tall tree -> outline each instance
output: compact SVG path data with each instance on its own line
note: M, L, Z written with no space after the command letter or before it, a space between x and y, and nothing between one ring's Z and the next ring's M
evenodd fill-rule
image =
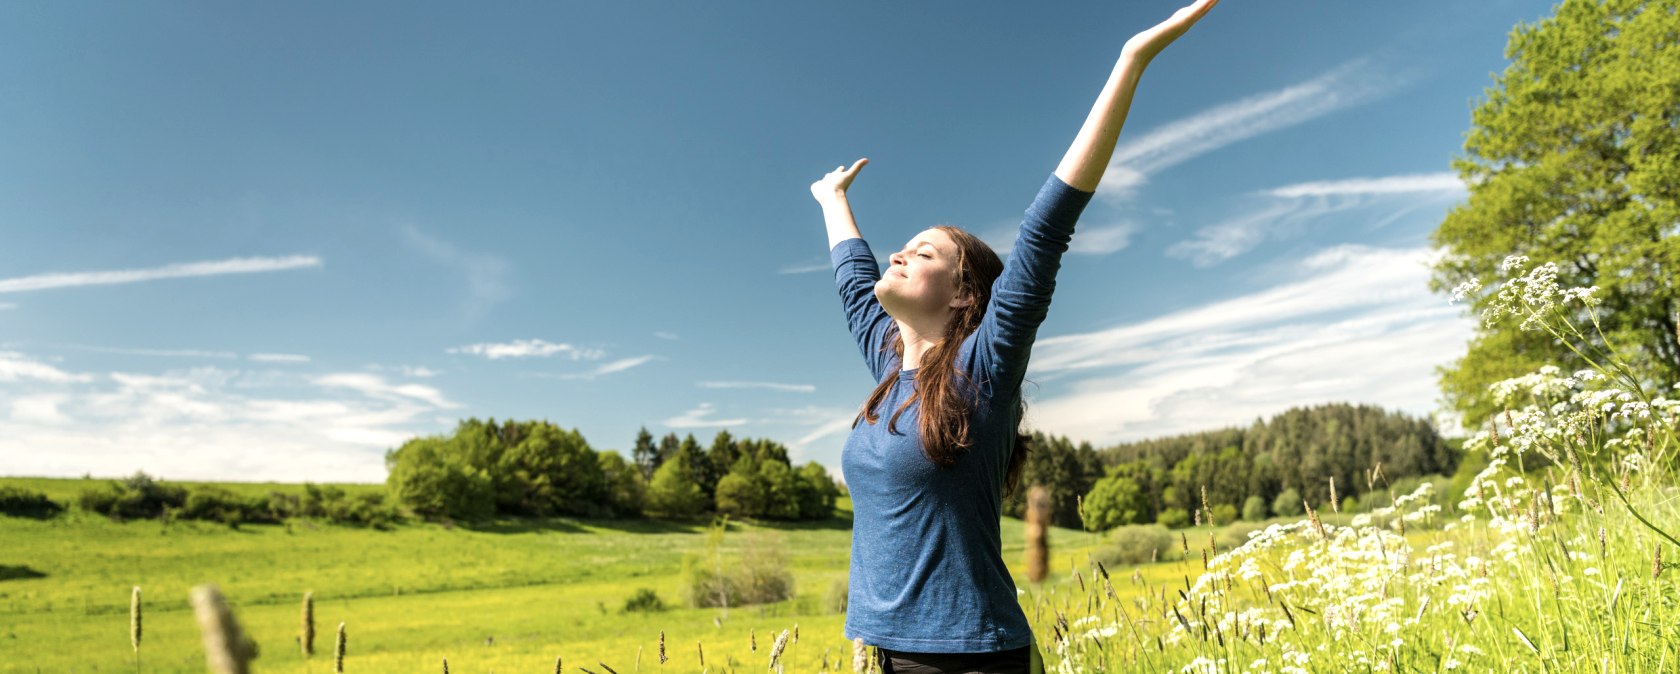
M632 458L640 472L644 481L651 480L652 473L657 469L663 458L651 435L644 425L639 430L634 443Z
M1637 376L1662 384L1680 379L1680 293L1675 280L1680 264L1680 147L1680 16L1673 0L1563 0L1552 17L1514 29L1506 50L1510 63L1473 113L1464 156L1453 164L1469 188L1469 201L1453 209L1431 239L1445 253L1435 267L1432 285L1439 292L1473 278L1485 281L1499 278L1506 255L1527 255L1535 265L1556 262L1560 286L1599 287L1601 336L1587 328L1586 350L1601 348L1606 338L1625 352ZM1587 366L1581 357L1546 333L1480 325L1464 357L1440 371L1443 391L1469 427L1477 427L1497 411L1487 392L1488 385L1550 363L1572 370ZM1495 298L1489 287L1469 295L1472 310L1486 309Z

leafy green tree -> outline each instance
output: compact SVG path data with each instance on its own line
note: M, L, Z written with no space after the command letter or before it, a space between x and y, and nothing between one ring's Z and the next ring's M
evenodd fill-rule
M650 479L653 472L661 462L663 457L655 443L653 437L644 426L640 428L635 439L632 457L644 481Z
M1675 271L1680 263L1680 126L1676 92L1680 92L1680 15L1673 3L1638 0L1563 0L1552 17L1514 29L1506 51L1510 64L1474 111L1463 157L1453 164L1469 188L1469 200L1451 211L1431 238L1444 253L1434 270L1433 288L1442 292L1470 279L1494 280L1506 255L1527 255L1535 265L1556 262L1559 285L1598 288L1597 318L1603 334L1587 329L1588 343L1567 345L1547 332L1497 329L1479 325L1464 357L1440 371L1443 394L1473 429L1499 411L1487 394L1489 384L1553 363L1569 371L1587 367L1585 357L1603 353L1606 339L1625 354L1638 379L1663 383L1680 380L1679 295ZM1473 290L1467 296L1473 312L1492 304L1491 290ZM1576 314L1576 323L1590 326L1586 316Z
M799 481L799 518L808 520L825 519L833 516L835 505L840 492L839 488L823 466L812 460L798 470Z
M1282 517L1294 517L1302 515L1304 511L1303 501L1299 492L1292 487L1279 493L1272 505L1272 512L1276 515Z
M703 513L707 505L705 495L690 477L687 469L678 461L665 461L656 471L647 489L644 508L648 514L668 518L687 518Z
M604 451L597 454L599 469L603 479L602 484L605 504L613 517L628 517L642 515L646 491L646 483L639 468L624 460L616 451Z
M489 471L468 464L463 455L451 451L451 441L437 436L412 439L386 454L387 484L398 501L423 517L476 518L490 516L496 508Z
M1258 521L1265 520L1268 516L1268 512L1265 499L1258 495L1251 495L1245 500L1242 513L1242 518L1247 521Z
M1098 481L1084 501L1086 525L1093 530L1107 530L1121 525L1145 523L1150 519L1149 497L1130 475L1121 471L1117 471Z

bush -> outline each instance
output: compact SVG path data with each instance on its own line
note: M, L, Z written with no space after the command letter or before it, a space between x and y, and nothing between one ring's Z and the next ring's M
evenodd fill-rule
M1275 515L1282 517L1297 517L1304 514L1302 498L1298 490L1289 487L1279 494L1273 503L1272 510Z
M1223 503L1212 507L1211 512L1211 516L1213 520L1212 525L1221 526L1229 524L1237 520L1237 510L1235 506L1227 503Z
M655 591L649 588L640 588L625 602L622 613L643 612L655 612L664 611L666 607Z
M1179 547L1177 538L1162 524L1149 525L1126 525L1116 528L1109 538L1111 544L1097 551L1095 558L1106 566L1133 565L1177 558Z
M224 489L212 487L204 487L190 493L181 509L177 514L182 519L202 520L219 522L237 528L239 524L248 520L246 502L235 494Z
M1185 510L1181 508L1167 508L1162 511L1157 519L1157 523L1168 528L1176 529L1186 527L1192 522L1189 513Z
M160 518L170 511L184 508L187 497L186 489L178 486L164 484L141 471L121 481L110 481L103 487L83 491L77 500L84 510L117 519Z
M1249 534L1264 528L1261 524L1240 522L1221 528L1215 537L1219 552L1229 551L1241 546L1249 540Z
M849 579L844 576L832 583L827 596L827 606L832 612L844 614L847 610L849 599Z
M758 533L748 536L740 557L724 556L721 550L722 531L727 524L713 524L707 552L703 555L686 555L683 562L683 584L688 603L697 608L773 603L791 598L794 594L794 583L780 539L770 533Z
M1265 520L1268 516L1265 500L1256 494L1248 497L1245 501L1243 509L1242 518L1247 521L1260 521Z
M18 517L26 517L38 519L48 519L57 515L63 511L64 507L48 498L44 493L31 491L15 487L5 486L0 488L0 514Z

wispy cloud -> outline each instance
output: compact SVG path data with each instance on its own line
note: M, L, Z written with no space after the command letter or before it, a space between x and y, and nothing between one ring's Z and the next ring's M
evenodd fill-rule
M295 354L273 353L255 353L248 356L249 360L260 362L283 363L306 363L311 362L311 358L307 355Z
M666 340L673 341L679 340L680 338L678 334L673 332L660 331L653 333L655 337Z
M825 271L830 271L833 269L831 261L821 261L802 264L796 264L784 266L777 271L778 274L794 274L811 273Z
M320 258L312 256L259 257L176 264L159 267L123 270L50 273L0 280L0 293L20 292L69 287L124 284L164 279L278 271L322 266Z
M1105 330L1039 339L1030 376L1048 392L1028 408L1034 426L1099 444L1239 424L1298 405L1336 401L1372 403L1420 414L1432 410L1437 395L1433 368L1460 354L1469 336L1472 324L1427 290L1429 250L1339 246L1301 261L1302 277L1258 292Z
M383 453L416 435L448 428L435 418L448 402L440 391L394 386L376 377L328 375L311 384L294 377L276 380L266 373L207 367L151 373L115 372L100 374L61 371L22 354L5 352L0 357L0 456L8 456L6 470L21 474L56 476L94 475L117 476L141 470L172 479L321 481L328 480L375 482L384 480ZM17 376L17 362L25 363L22 378Z
M0 351L0 382L28 381L32 380L37 381L57 383L84 382L92 379L87 375L70 373L17 352Z
M1371 227L1378 228L1421 207L1441 204L1463 197L1464 185L1451 172L1306 182L1262 191L1250 197L1244 213L1231 219L1198 230L1193 238L1175 244L1166 251L1168 256L1190 260L1197 267L1208 267L1245 253L1267 240L1289 237L1303 231L1312 223L1330 215L1364 209L1382 212Z
M1130 139L1122 139L1103 178L1100 192L1110 197L1122 197L1147 181L1149 176L1170 167L1243 140L1299 124L1335 111L1376 100L1405 85L1405 78L1381 70L1364 58L1343 65L1305 82L1215 106Z
M739 381L702 381L697 383L697 387L715 389L762 389L787 392L796 392L807 393L815 391L815 386L808 384L791 384L767 382Z
M1456 174L1448 172L1401 175L1372 178L1357 178L1299 183L1269 190L1265 193L1276 197L1293 198L1314 196L1437 193L1456 195L1466 193L1466 187Z
M17 308L18 305L14 303L4 302L0 302L0 310L8 310Z
M566 356L573 360L597 360L605 354L601 350L581 348L568 344L547 342L541 339L527 339L501 343L481 343L449 348L446 353L481 356L493 360L505 358L546 357L558 354Z
M679 429L741 426L749 424L746 418L717 419L708 419L715 411L714 405L710 403L701 403L696 408L689 410L678 416L667 419L662 422L666 427Z
M198 349L162 349L94 346L73 344L64 344L62 348L89 352L151 357L178 358L238 359L239 355L235 352Z
M476 319L494 305L507 299L512 295L504 280L511 265L505 260L492 254L463 251L452 244L425 233L410 225L403 228L403 235L409 245L439 263L457 270L465 275L468 283L468 293L462 308L469 319Z
M317 386L328 388L341 388L353 390L375 398L404 398L422 401L434 407L446 409L459 407L445 398L440 391L433 387L417 384L390 384L380 376L362 373L336 373L313 378L311 382Z
M595 377L633 369L657 358L653 355L638 356L620 359L604 364L592 371L586 376Z

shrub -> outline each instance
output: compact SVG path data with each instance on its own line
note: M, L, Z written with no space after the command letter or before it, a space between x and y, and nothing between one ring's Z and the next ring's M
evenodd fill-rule
M849 579L845 575L831 584L826 600L827 607L833 612L842 614L847 611L849 599Z
M0 514L19 517L28 517L38 519L47 519L55 516L64 510L63 506L53 501L43 493L10 486L0 487Z
M1297 517L1304 514L1302 498L1298 490L1289 487L1279 494L1273 503L1272 510L1275 515L1282 517Z
M156 518L164 516L166 512L184 507L187 497L186 489L178 486L164 484L141 471L121 481L110 481L105 486L83 491L77 500L85 511L106 515L114 519Z
M683 562L683 586L689 604L697 608L773 603L791 598L794 593L794 583L780 538L767 532L756 533L748 536L740 557L725 556L721 549L722 533L727 524L713 524L706 554L700 555L686 555Z
M1268 516L1265 499L1257 495L1251 495L1245 501L1243 509L1242 518L1247 521L1258 521L1265 520Z
M1190 514L1185 510L1181 508L1167 508L1162 511L1157 519L1157 523L1168 528L1182 528L1189 525L1191 522Z
M626 613L641 612L655 612L664 611L666 607L655 591L649 588L639 588L625 603L622 612Z
M1211 510L1212 524L1219 526L1229 524L1237 520L1237 510L1235 506L1227 503L1223 503L1218 505L1213 506Z
M201 487L188 495L183 506L178 514L179 518L219 522L236 528L243 522L247 521L246 502L235 494L224 489L212 487Z
M1116 528L1109 538L1111 544L1098 550L1094 556L1106 566L1133 565L1178 557L1177 538L1162 524L1149 525L1126 525Z

